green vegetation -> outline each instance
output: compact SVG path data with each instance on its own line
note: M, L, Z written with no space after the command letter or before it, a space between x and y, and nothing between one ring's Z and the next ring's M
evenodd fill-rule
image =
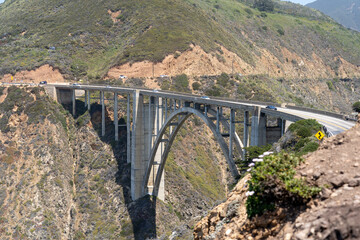
M281 153L276 155L272 155L265 157L263 162L257 163L251 174L251 178L249 182L249 191L254 191L253 195L248 197L246 204L248 216L252 217L256 215L260 215L266 210L272 210L279 204L285 204L292 205L301 204L320 192L321 188L311 186L307 185L305 179L295 178L296 173L295 168L297 166L303 161L303 159L293 154Z
M26 69L30 70L45 64L58 68L70 77L97 81L103 77L111 66L128 62L147 60L159 62L167 55L182 52L188 49L190 44L200 45L207 53L213 52L220 61L225 61L225 57L218 49L220 44L235 53L250 65L254 65L254 57L253 48L254 44L269 51L276 56L281 56L282 46L301 56L310 56L313 51L300 46L313 45L320 49L331 48L332 55L327 54L328 51L318 51L323 61L336 66L333 56L338 55L353 63L360 61L360 34L349 30L335 23L326 16L308 8L285 2L266 0L248 0L244 1L222 0L217 1L213 0L204 1L200 0L173 1L161 0L150 1L144 0L135 1L127 0L121 1L111 0L104 2L89 0L86 5L79 1L61 1L49 0L45 6L41 0L28 1L18 0L17 2L7 1L0 5L1 38L0 61L0 75ZM121 11L116 20L121 21L113 22L108 11L116 12ZM281 41L281 46L276 44Z
M307 119L298 121L290 125L289 130L294 136L291 138L289 143L285 143L283 147L283 152L264 157L262 162L255 163L255 167L251 170L251 178L249 182L249 191L255 193L248 197L246 205L249 217L260 215L267 210L273 210L276 206L281 205L285 207L303 204L313 196L320 192L321 188L311 186L306 184L305 179L299 178L295 178L296 173L295 169L300 163L304 161L301 156L307 153L317 150L319 145L317 140L313 135L323 127L315 120L311 119ZM242 166L243 170L250 161L271 148L271 146L264 146L262 147L255 147L247 148L247 159Z
M261 11L265 11L272 12L274 9L274 2L271 0L255 0L254 7L260 10Z
M328 81L325 83L327 83L329 90L333 91L334 90L335 90L334 86L332 82L333 81Z
M352 107L352 109L356 112L360 113L360 101L356 102L355 102Z
M270 150L272 148L272 144L268 144L264 146L252 146L244 148L245 150L245 158L244 160L240 160L237 164L241 172L245 172L249 167L248 166L252 161L255 157L256 158L261 155L265 152Z
M319 145L318 141L314 135L319 131L321 131L322 127L316 120L312 119L307 119L305 120L301 120L294 123L289 126L289 130L295 135L295 137L294 141L290 143L286 143L284 147L287 151L293 151L298 155L300 156L306 154L306 153L316 151Z
M201 86L199 82L194 82L192 85L193 90L197 91L198 90L199 90Z
M179 92L191 92L189 88L189 82L188 78L186 74L180 74L182 75L175 76L172 83L171 90Z

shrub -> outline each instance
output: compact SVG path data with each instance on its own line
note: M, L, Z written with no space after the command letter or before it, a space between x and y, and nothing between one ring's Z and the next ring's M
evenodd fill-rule
M265 157L263 162L257 163L252 172L251 173L251 178L249 181L249 191L254 191L253 195L248 197L246 204L247 212L250 218L258 214L259 215L263 214L265 210L273 210L276 206L284 204L299 205L304 203L312 197L320 192L322 188L307 185L304 179L294 178L296 172L295 169L303 160L302 158L298 157L294 154L282 153Z
M222 95L221 90L220 88L214 85L213 87L205 91L205 93L206 95L218 97Z
M274 2L273 4L272 0L255 0L254 7L255 8L256 8L261 11L265 11L272 12L274 9Z
M307 154L307 153L316 151L318 149L319 145L317 142L312 141L310 142L309 142L304 146L299 154L302 155Z
M352 107L353 110L359 113L360 113L360 101L356 102L355 102Z
M310 133L315 133L320 130L321 130L322 127L316 120L312 119L304 119L291 124L289 127L289 130L294 133L298 133L298 131L303 131L299 129L301 129L304 127L309 129L312 132Z
M189 82L188 78L186 74L182 74L175 77L174 76L172 90L182 92L190 92L189 86Z
M302 127L300 127L297 131L297 135L298 135L303 138L306 138L311 136L312 134L311 130L308 128L304 126Z
M257 158L257 157L265 152L270 150L272 146L271 144L268 144L264 146L255 146L245 147L244 149L246 154L245 155L245 159L238 162L238 166L241 171L242 172L246 171L248 168L249 163L253 160L251 159Z
M217 82L218 84L224 87L226 87L228 83L230 78L229 78L228 74L224 73L223 73L218 77Z
M285 34L284 30L279 28L277 31L279 34L283 36Z
M333 83L330 81L325 82L327 83L329 90L333 91L334 89Z
M253 13L251 9L247 8L245 8L245 12L249 14L249 15L253 15Z
M199 82L194 82L192 85L193 90L199 90L201 86Z

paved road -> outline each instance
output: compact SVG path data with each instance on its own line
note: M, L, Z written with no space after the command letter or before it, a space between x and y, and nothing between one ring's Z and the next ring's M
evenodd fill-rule
M348 121L341 119L324 115L313 113L302 111L284 108L278 108L278 111L281 111L287 113L296 115L305 119L313 119L317 120L320 124L324 125L332 134L333 135L335 135L351 128L355 125L355 121Z

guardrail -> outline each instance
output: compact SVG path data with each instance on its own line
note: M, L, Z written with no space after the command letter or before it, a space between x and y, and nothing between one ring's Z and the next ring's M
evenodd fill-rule
M316 113L320 114L337 118L341 119L345 119L345 117L344 115L331 112L319 110L303 107L296 106L286 105L286 108L297 110L303 110L309 112Z

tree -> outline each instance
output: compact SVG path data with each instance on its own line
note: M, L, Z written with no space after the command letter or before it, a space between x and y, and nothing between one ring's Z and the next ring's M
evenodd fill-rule
M358 112L359 114L360 112L360 101L356 102L355 102L352 107L354 111Z
M274 4L272 0L255 0L254 7L255 8L256 8L261 11L263 11L272 12L274 9Z

